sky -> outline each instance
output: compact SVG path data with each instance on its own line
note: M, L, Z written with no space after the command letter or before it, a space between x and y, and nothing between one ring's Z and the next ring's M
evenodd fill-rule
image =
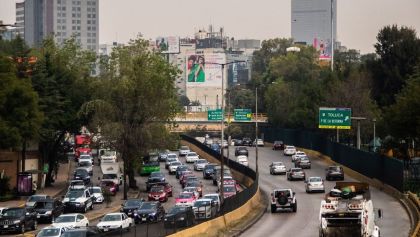
M209 1L189 0L162 0L158 1L134 0L99 0L99 43L110 43L116 41L123 43L134 38L140 33L146 38L154 39L159 36L169 36L192 37L197 29L207 29L211 23L216 30L222 25L227 36L237 39L257 39L261 40L278 37L291 37L291 0L213 0ZM377 32L384 26L394 24L407 26L416 30L418 35L420 31L420 0L338 0L337 39L348 48L360 50L362 54L374 52ZM0 19L5 23L15 23L15 0L0 0Z

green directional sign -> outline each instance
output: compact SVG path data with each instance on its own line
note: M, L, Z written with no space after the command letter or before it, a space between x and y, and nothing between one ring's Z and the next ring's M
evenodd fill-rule
M221 121L222 119L222 110L220 109L216 109L218 110L208 110L208 121Z
M330 129L351 129L351 109L349 108L330 108L323 107L319 108L319 128Z
M252 116L252 112L251 109L234 109L234 120L237 121L251 121Z

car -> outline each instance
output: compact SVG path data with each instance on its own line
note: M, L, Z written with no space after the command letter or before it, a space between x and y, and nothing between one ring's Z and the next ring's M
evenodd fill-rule
M76 168L74 171L73 175L73 179L76 180L83 180L86 185L89 184L90 184L91 179L88 171L84 168Z
M70 180L69 187L68 186L69 191L71 189L84 189L86 188L85 183L83 180Z
M175 205L190 206L192 207L194 204L196 200L196 196L191 192L183 192L179 194L175 201Z
M188 165L180 165L182 166L178 166L175 173L175 176L178 180L182 175L182 174L186 172L190 172L190 169Z
M161 163L162 162L166 161L167 157L167 155L171 152L168 150L163 150L165 151L160 151L158 155L158 159Z
M219 180L220 180L221 174L221 169L219 166L215 171L213 175L212 176L213 181L213 185L217 185ZM231 176L232 178L232 175L229 169L225 166L223 172L223 176Z
M220 167L219 165L214 163L212 163L205 165L205 166L203 170L203 178L206 179L211 179L215 169L217 168L215 167Z
M205 145L210 147L214 142L213 139L207 138L206 139L204 143Z
M305 180L306 175L302 168L291 168L286 172L287 180L291 180L290 181L299 179L301 180Z
M211 199L201 198L203 199L198 199L194 204L193 209L196 219L210 219L216 216L217 212L217 207L213 200Z
M37 228L37 214L32 208L24 207L11 207L4 210L2 215L0 217L0 233L5 232L12 232L24 234L27 229L36 230Z
M195 218L194 212L191 206L174 206L168 210L164 217L164 227L167 228L171 228L188 227L194 225L196 221Z
M99 185L102 189L103 191L113 195L117 195L116 194L118 190L118 184L115 184L115 182L111 180L101 180Z
M139 222L158 222L162 220L163 220L165 212L164 208L161 204L160 202L154 202L156 201L152 202L143 202L139 209L138 210Z
M1 216L4 210L8 208L4 207L0 207L0 216Z
M68 228L62 227L57 227L49 226L44 228L35 236L38 237L61 237Z
M276 150L283 150L285 149L285 145L284 145L283 141L274 141L273 146L273 148L271 149Z
M93 205L94 199L92 195L90 193L88 189L70 189L63 198L64 210L65 214L67 212L83 211L81 212L86 213L88 209L93 209Z
M219 144L215 143L214 143L210 145L210 148L215 151L219 153L220 153L221 149L221 146Z
M102 217L97 225L98 230L102 232L107 232L107 231L128 229L132 226L134 225L133 220L133 219L129 217L124 213L108 213Z
M165 187L161 185L155 185L151 187L149 192L148 195L148 200L151 201L167 202L169 197L167 192L165 191Z
M291 156L295 154L296 152L296 148L293 146L285 146L284 151L283 149L283 154L286 156Z
M94 202L95 203L102 203L104 202L104 198L102 188L98 186L91 186L93 187L88 187L88 189L91 195L95 197Z
M171 162L179 161L178 158L179 157L175 154L168 154L167 158L165 162L165 168L168 169L169 169L169 166Z
M252 140L250 138L246 137L242 139L242 145L247 146L252 146Z
M185 156L191 151L189 147L187 146L181 146L179 150L179 155L181 156Z
M228 142L229 141L223 140L220 145L222 146L220 147L227 148L229 146Z
M188 181L188 180L192 179L197 180L199 179L194 175L196 174L191 174L187 173L189 174L184 174L180 179L180 183L182 187L183 188L184 188L186 184Z
M187 153L185 157L186 161L186 163L193 163L197 160L199 159L199 155L195 152L191 152Z
M236 147L235 150L235 156L244 155L244 156L248 156L248 151L247 147L246 147L240 146L242 147Z
M190 170L183 170L185 171L181 171L179 174L179 181L181 185L183 181L183 179L187 178L184 176L195 176L194 172Z
M169 170L169 174L175 174L176 170L178 166L182 165L183 164L179 161L174 161L172 162L171 162L168 168Z
M229 198L227 197L235 196L237 192L237 190L236 185L224 185L223 188L223 195L224 199Z
M223 184L224 186L228 185L229 187L229 185L236 186L237 182L236 184L236 180L232 179L234 178L230 176L224 176L223 179ZM220 178L217 182L218 190L220 190L221 186L221 182Z
M147 181L146 182L146 190L149 191L152 186L158 183L164 183L166 181L165 176L163 173L159 172L152 172L150 176L149 176Z
M242 139L233 139L232 141L234 146L242 146L243 144Z
M200 198L200 194L197 187L185 187L184 189L183 187L183 192L189 192L193 193L196 199Z
M113 150L102 150L104 151L100 151L99 161L102 163L113 163L117 162L117 152Z
M57 227L63 227L72 228L81 227L85 227L89 225L89 220L82 214L74 213L70 213L72 214L63 214L57 217L52 224L52 226Z
M44 199L36 202L34 206L34 210L37 214L37 218L38 222L43 221L50 223L57 217L62 214L64 210L64 206L60 200L54 199L48 198L50 199Z
M247 156L243 155L240 155L236 157L236 163L237 161L240 165L241 164L245 166L248 166L249 164L248 165L248 160Z
M270 173L271 175L280 174L286 174L286 167L283 162L272 162L269 167L270 169Z
M326 180L334 180L332 179L344 180L344 171L342 167L340 166L329 166L326 170Z
M138 213L137 212L143 202L141 199L128 199L122 204L121 205L120 212L124 212L127 216L132 217L136 220L138 218L134 218L134 215Z
M65 232L64 233L61 237L91 237L100 236L100 232L98 232L96 228L82 227L75 229L70 229Z
M81 154L78 159L78 162L80 162L80 160L84 161L86 160L90 160L92 163L93 165L94 161L93 156L90 154Z
M209 164L209 162L207 160L203 159L199 159L195 161L193 166L195 171L202 171L207 164Z
M25 206L31 208L35 205L36 202L44 199L47 199L52 198L48 195L33 195L29 197L26 201Z
M307 156L302 156L298 158L295 162L295 167L298 167L303 169L305 168L310 169L311 167L311 162Z
M325 188L323 179L320 177L309 177L305 182L305 187L306 193L319 192L325 192Z
M87 172L88 170L89 175L93 176L93 163L89 160L79 160L78 165L81 168L85 168Z
M292 212L296 212L297 210L297 202L295 194L291 189L286 189L280 188L278 189L274 189L271 194L271 213L275 213L278 209L285 210L283 209L288 209L292 211Z
M217 212L221 211L220 210L220 206L221 202L220 195L217 193L209 193L211 194L206 194L202 197L204 198L213 200L213 201L215 204L217 208Z
M256 146L259 146L263 147L265 145L263 140L261 139L256 139L258 140L254 140L252 145L254 146L258 145Z
M305 152L301 151L296 151L295 154L293 154L291 158L292 162L296 162L299 158L304 157L306 157L307 156Z

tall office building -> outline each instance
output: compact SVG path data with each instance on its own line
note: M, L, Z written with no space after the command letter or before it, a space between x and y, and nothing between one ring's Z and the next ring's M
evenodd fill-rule
M322 56L329 57L331 54L331 30L333 33L334 42L336 42L337 30L337 0L291 0L291 34L295 42L304 43L308 45L312 45L320 51Z
M82 48L92 50L98 53L99 45L99 0L25 0L24 5L24 40L31 46L39 46L44 38L52 34L56 42L60 44L70 37L74 36L77 42L81 44ZM21 11L16 10L16 18L21 17ZM15 8L18 9L18 3Z
M18 35L19 34L21 38L24 38L24 15L25 17L24 10L24 2L17 2L16 5L16 27L17 25L16 30Z

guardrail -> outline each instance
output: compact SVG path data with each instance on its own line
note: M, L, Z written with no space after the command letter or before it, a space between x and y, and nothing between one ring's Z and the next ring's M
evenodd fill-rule
M411 234L411 237L419 237L420 235L420 203L419 198L416 194L409 192L408 192L405 198L412 211L412 217L410 218L413 218L412 222L414 223L413 230Z

